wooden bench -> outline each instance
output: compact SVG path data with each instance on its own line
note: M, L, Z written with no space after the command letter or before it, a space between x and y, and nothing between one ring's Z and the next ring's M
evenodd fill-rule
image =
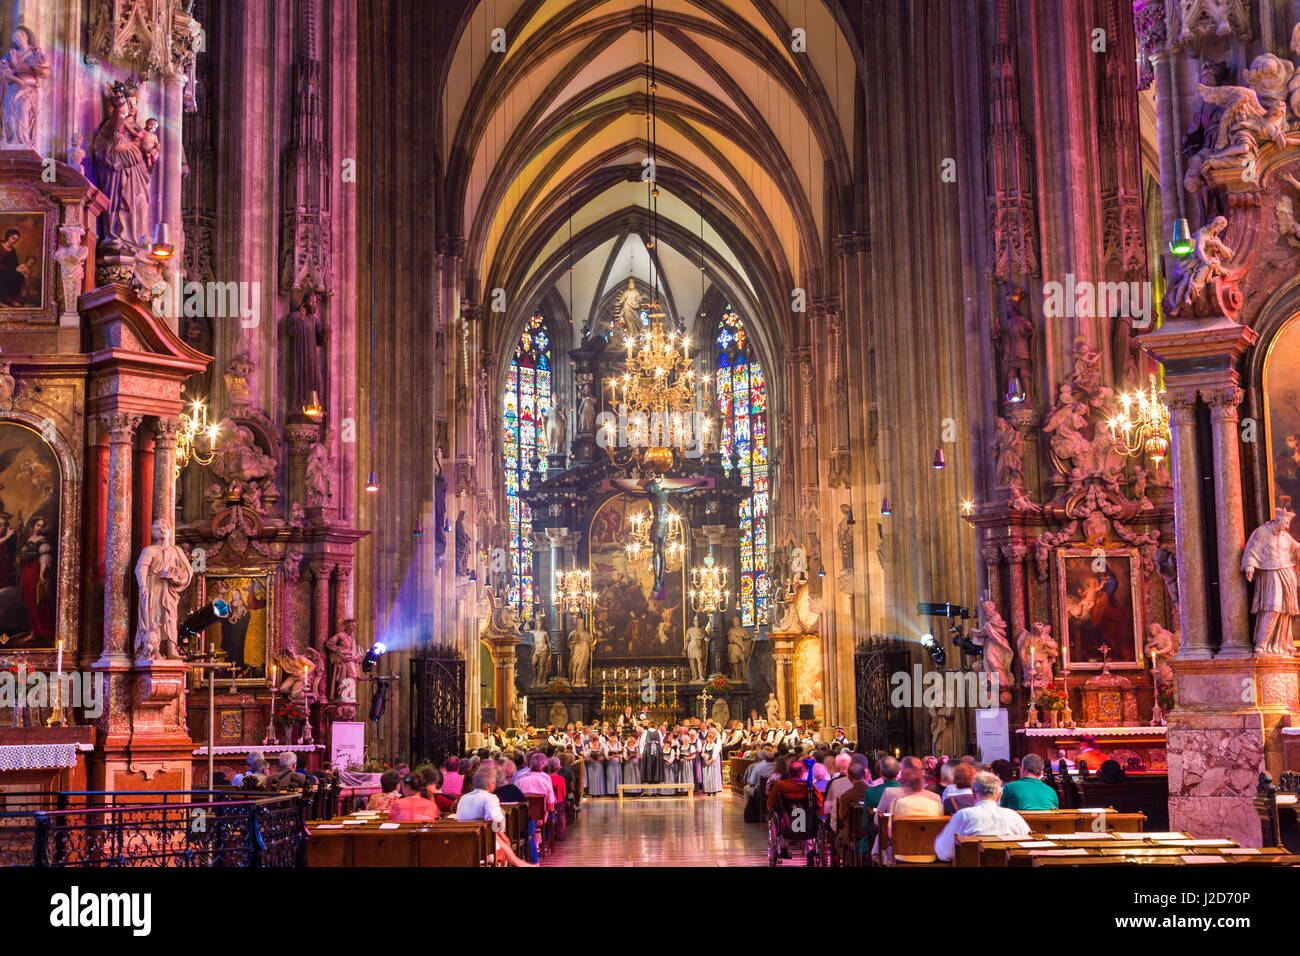
M310 828L311 836L307 844L307 863L308 867L347 866L370 867L474 867L490 865L495 853L495 835L489 822L434 821L430 822L398 823L395 828L380 829L380 824L345 825L339 829Z
M1083 832L1106 832L1110 831L1133 832L1143 830L1146 823L1146 816L1140 812L1120 812L1106 805L1095 809L1028 811L1018 811L1033 832L1047 835Z
M887 827L880 827L880 845L882 856L887 846L893 849L892 866L950 866L948 862L938 860L934 851L934 841L952 817L946 816L934 817L903 817L890 821ZM913 861L899 861L898 856L925 857L929 859Z
M624 796L624 790L629 789L637 792L647 790L665 790L674 791L667 794L669 796L683 796L679 791L686 790L684 796L689 800L693 800L694 789L692 784L680 782L672 783L626 783L618 785L618 798L621 806Z

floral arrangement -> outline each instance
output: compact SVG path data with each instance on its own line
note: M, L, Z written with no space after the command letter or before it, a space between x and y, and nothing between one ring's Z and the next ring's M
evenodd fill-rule
M1175 699L1173 686L1171 682L1158 682L1156 689L1156 700L1162 711L1167 713L1173 709L1175 705Z
M732 689L732 685L728 678L721 674L715 674L709 680L707 686L708 690L715 695L719 695L729 693Z
M560 677L556 677L549 681L546 686L548 691L552 694L558 696L566 696L571 693L572 687L569 681Z
M1066 709L1067 700L1064 692L1049 686L1040 692L1034 702L1048 711L1062 711Z
M279 726L290 726L299 721L307 720L307 715L299 705L291 701L285 701L279 706L274 715L274 722Z

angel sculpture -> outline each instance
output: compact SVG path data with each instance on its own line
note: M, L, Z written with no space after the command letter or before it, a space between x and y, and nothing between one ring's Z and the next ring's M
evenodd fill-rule
M1176 311L1188 306L1199 296L1212 279L1224 277L1228 274L1223 262L1235 254L1219 237L1227 225L1226 217L1218 216L1195 232L1193 252L1176 260L1170 294L1170 301Z
M1153 621L1146 626L1147 636L1145 646L1145 654L1153 659L1152 671L1156 679L1162 683L1172 683L1173 673L1168 661L1179 652L1180 636Z
M1258 93L1249 87L1229 86L1209 86L1198 83L1198 92L1204 101L1223 108L1218 127L1210 144L1205 148L1208 152L1203 163L1204 168L1211 169L1230 165L1238 156L1253 157L1263 141L1271 141L1279 149L1286 149L1286 101L1274 100L1267 109L1260 102Z
M1027 629L1022 629L1016 637L1017 649L1020 660L1024 686L1034 689L1049 686L1054 679L1054 664L1059 654L1059 643L1053 638L1049 625L1033 621Z
M997 478L997 483L1002 486L1024 488L1023 460L1025 445L1023 435L1003 418L996 419L994 443Z
M1068 467L1086 460L1091 450L1091 443L1081 431L1087 426L1087 405L1077 400L1078 396L1070 384L1064 382L1059 391L1060 404L1052 411L1042 429L1052 435L1049 442L1053 454Z
M984 612L985 622L982 626L973 630L971 636L974 643L983 647L983 654L973 667L977 670L982 671L996 678L999 700L1003 703L1009 703L1011 694L1010 689L1014 679L1012 670L1013 652L1006 636L1007 624L998 612L992 600L982 602L981 608Z

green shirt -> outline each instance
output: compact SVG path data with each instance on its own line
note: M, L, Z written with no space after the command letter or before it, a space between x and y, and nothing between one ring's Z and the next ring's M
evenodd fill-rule
M885 781L879 785L868 787L864 799L864 805L869 807L876 808L879 803L885 789L900 786L900 783L895 779Z
M1015 810L1051 810L1060 808L1057 792L1050 786L1037 778L1025 777L1010 782L1004 786L1000 802L1001 806Z

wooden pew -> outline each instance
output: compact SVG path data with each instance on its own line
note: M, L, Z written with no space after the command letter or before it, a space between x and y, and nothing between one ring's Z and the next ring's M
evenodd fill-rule
M950 866L948 862L938 861L934 852L934 841L952 817L942 816L938 817L903 817L892 820L888 827L888 843L893 851L893 866ZM898 859L899 856L928 857L926 861L907 862ZM882 854L886 847L885 827L881 827L881 848Z
M1098 812L1076 810L1018 811L1033 833L1041 833L1045 835L1111 831L1132 832L1145 829L1146 817L1140 812L1121 812L1101 804L1100 822Z
M399 823L396 828L381 829L379 824L344 825L341 829L312 828L307 847L307 866L312 867L337 866L391 867L474 867L486 865L494 856L495 838L489 822L436 821L432 822Z
M847 833L848 846L840 852L840 865L858 867L864 866L870 852L869 841L864 854L859 848L859 843L864 840L868 840L871 832L870 821L874 814L874 808L866 808L862 801L855 801L851 806L851 810L845 822Z

